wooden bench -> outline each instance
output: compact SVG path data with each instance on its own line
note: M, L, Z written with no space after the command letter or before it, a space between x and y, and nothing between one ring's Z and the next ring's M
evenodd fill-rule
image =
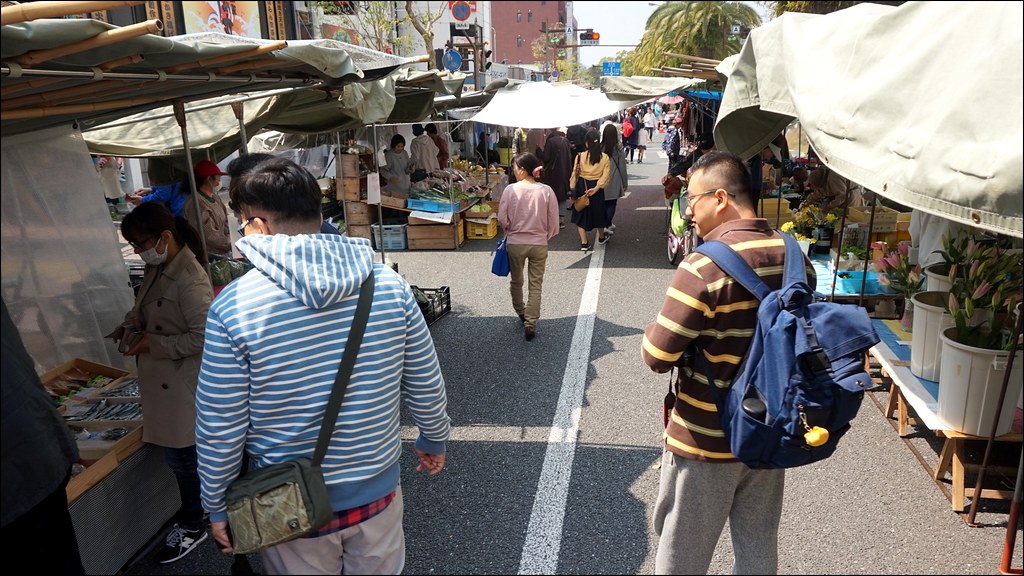
M946 438L935 470L935 480L943 480L949 471L951 475L952 487L951 502L953 510L957 512L963 512L965 508L965 498L975 498L975 488L966 488L965 483L965 473L968 468L976 469L981 467L965 462L967 442L974 441L987 442L987 437L975 436L949 430L937 430L935 434ZM982 489L977 497L1009 500L1013 499L1013 490ZM995 438L995 442L1009 442L1021 445L1024 434L1018 433L1009 433Z

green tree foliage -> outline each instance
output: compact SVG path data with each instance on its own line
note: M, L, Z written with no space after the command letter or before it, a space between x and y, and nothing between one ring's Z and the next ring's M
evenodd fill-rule
M825 0L816 0L812 1L804 0L799 1L767 1L761 2L769 11L773 17L778 17L787 12L795 12L819 14L827 14L850 7L864 2L841 0L837 1ZM905 3L901 1L875 1L874 3L890 5L899 5Z
M650 75L652 68L679 65L681 60L664 56L665 52L720 59L739 52L741 39L731 33L732 25L737 24L749 30L761 24L761 18L752 7L741 2L688 0L666 2L660 5L648 19L645 32L632 57L629 73L639 75ZM622 73L627 74L625 65Z

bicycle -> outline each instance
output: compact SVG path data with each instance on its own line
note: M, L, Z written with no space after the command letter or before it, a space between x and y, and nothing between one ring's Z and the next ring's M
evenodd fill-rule
M675 265L680 256L684 257L694 250L698 244L698 238L692 220L685 217L685 212L680 212L679 203L680 195L675 195L672 199L672 206L669 212L667 231L667 256L670 264Z

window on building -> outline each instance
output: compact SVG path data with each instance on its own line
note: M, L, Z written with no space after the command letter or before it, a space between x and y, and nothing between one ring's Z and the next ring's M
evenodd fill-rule
M527 21L530 22L532 22L532 10L530 11L528 11L527 17Z
M516 45L517 43L517 48L521 48L522 47L524 42L522 36L517 36Z
M517 11L517 23L521 23L522 21L522 16L521 11Z

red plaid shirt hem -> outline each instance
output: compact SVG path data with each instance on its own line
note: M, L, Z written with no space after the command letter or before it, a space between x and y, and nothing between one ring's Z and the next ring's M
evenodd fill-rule
M391 493L378 500L356 508L335 512L329 522L321 528L304 536L304 538L315 538L327 535L361 523L383 512L396 496L393 490Z

